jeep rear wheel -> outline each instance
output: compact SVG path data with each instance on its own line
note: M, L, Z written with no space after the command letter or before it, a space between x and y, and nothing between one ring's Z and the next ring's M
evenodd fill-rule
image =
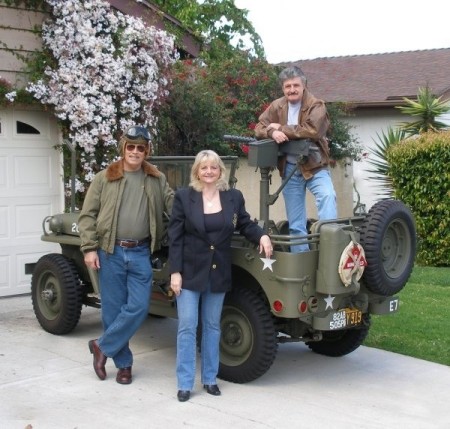
M323 332L323 338L321 341L313 342L308 342L306 343L310 349L316 353L332 357L339 357L350 353L357 349L364 341L369 331L370 323L370 315L367 314L363 316L363 325L359 326L359 327L346 330L330 331Z
M384 200L376 203L370 210L361 227L360 241L365 251L366 259L368 264L362 278L368 289L373 292L385 296L390 296L400 291L405 285L412 271L416 252L416 235L413 217L410 211L402 202L394 200Z
M221 319L220 362L218 376L225 380L237 383L245 383L256 379L268 371L276 356L278 345L272 315L262 299L253 291L246 289L234 289L225 296L225 299Z
M82 288L80 284L77 271L73 262L63 255L59 254L49 254L40 258L37 263L33 272L31 288L33 309L38 320L43 329L48 332L57 335L66 334L72 331L78 323L81 314L82 302Z

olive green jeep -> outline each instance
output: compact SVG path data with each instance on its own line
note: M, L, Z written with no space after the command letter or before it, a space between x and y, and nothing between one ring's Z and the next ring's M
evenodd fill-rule
M219 378L242 384L254 380L266 373L274 361L279 344L287 342L304 342L314 352L329 356L342 356L354 351L362 344L369 331L371 314L385 315L399 311L399 298L396 294L405 286L413 267L416 250L416 236L414 220L410 210L400 201L384 200L377 203L365 214L325 221L310 221L307 236L290 236L287 220L276 223L270 220L269 207L275 202L285 183L273 194L269 193L270 176L277 163L280 147L272 140L253 141L249 140L249 165L257 167L260 172L260 212L258 222L270 235L274 249L272 259L266 259L259 254L257 247L238 234L232 239L232 290L226 294L221 321L220 361ZM47 217L43 222L43 241L57 243L61 246L61 252L44 255L35 263L26 265L25 272L32 275L32 303L37 319L44 330L57 335L68 334L77 326L83 305L97 307L101 305L97 273L85 266L80 246L76 211ZM169 287L168 244L166 239L162 250L152 255L153 283L149 314L157 316L177 318L176 300ZM190 170L194 157L153 157L150 161L164 173L173 189L189 184ZM237 157L222 157L229 173L229 186L236 186ZM296 151L300 163L308 154L308 141L301 140L290 143L289 152ZM296 254L289 252L292 244L309 243L310 251Z

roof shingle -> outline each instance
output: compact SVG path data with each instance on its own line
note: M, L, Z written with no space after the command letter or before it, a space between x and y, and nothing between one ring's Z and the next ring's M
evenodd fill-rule
M450 98L450 48L444 49L427 50L352 56L321 58L284 63L280 65L296 65L300 67L308 78L308 86L316 96L323 99L327 102L335 102L340 101L354 104L358 106L384 106L399 105L403 97L415 99L419 88L428 86L436 97L440 97L444 100Z

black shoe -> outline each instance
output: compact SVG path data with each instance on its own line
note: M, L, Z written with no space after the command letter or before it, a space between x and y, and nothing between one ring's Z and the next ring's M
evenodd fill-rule
M180 402L184 402L189 400L190 398L190 391L186 390L178 390L177 397Z
M212 384L214 385L204 385L205 390L206 388L207 393L215 396L219 396L221 395L221 391L220 390L216 384Z

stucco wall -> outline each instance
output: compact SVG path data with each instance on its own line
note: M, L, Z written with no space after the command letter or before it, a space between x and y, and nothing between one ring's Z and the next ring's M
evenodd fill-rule
M372 109L369 111L362 111L353 117L346 118L347 122L354 127L353 133L357 136L363 147L367 155L362 161L354 162L353 167L353 173L355 185L360 195L361 203L365 205L367 212L379 198L383 190L378 182L370 178L372 174L367 171L373 168L369 163L370 159L375 161L376 157L368 151L375 148L376 143L379 143L379 137L382 133L386 133L389 126L397 128L400 123L408 120L409 118L401 113L398 109Z

